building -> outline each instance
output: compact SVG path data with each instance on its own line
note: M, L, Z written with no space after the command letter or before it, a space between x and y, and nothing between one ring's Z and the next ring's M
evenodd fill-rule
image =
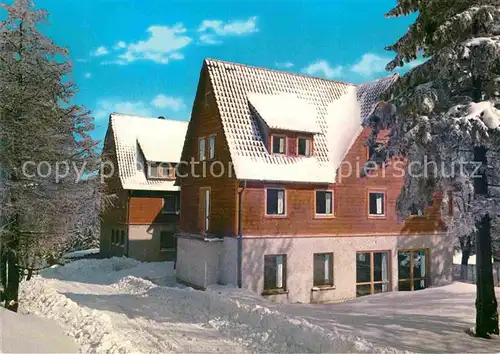
M395 212L395 203L403 182L400 174L403 165L394 160L388 168L373 168L367 177L360 178L360 170L370 154L364 144L369 131L360 126L382 94L388 93L397 76L391 76L358 86L346 83L217 60L206 59L203 64L181 161L196 161L177 179L182 189L180 231L178 235L177 280L202 289L213 283L237 285L276 301L309 302L337 301L385 291L414 290L449 282L452 276L452 243L446 239L440 215L441 198L437 196L432 206L418 212L404 222L398 222Z
M179 226L180 196L179 186L175 186L175 171L180 158L188 122L160 118L148 118L114 113L110 116L103 149L103 165L101 177L107 188L112 203L102 215L100 245L101 254L105 256L125 256L144 261L158 261L175 259L176 251L176 239L174 235Z

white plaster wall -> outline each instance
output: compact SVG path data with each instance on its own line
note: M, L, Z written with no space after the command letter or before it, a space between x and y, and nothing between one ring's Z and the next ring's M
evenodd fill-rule
M286 284L288 295L274 295L272 300L308 303L312 301L341 301L356 297L356 251L391 251L391 259L390 266L393 292L397 290L398 269L397 264L397 250L416 248L430 248L430 277L431 285L443 285L452 281L452 274L453 244L447 235L441 234L428 235L332 237L256 238L243 238L243 287L259 294L263 292L264 254L287 254L287 264ZM313 282L313 253L334 252L334 283L335 289L318 292L312 292Z
M229 284L236 286L237 284L237 272L238 267L237 258L238 246L238 242L237 238L233 237L225 237L223 245L223 254L221 266L221 283L225 285Z
M204 289L209 285L218 283L221 278L220 270L224 251L224 245L222 241L208 242L201 239L178 237L178 241L176 271L176 275L179 280Z

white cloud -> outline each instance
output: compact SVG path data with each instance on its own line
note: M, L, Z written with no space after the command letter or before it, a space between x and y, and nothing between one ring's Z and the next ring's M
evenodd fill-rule
M302 69L302 72L312 76L322 76L331 79L339 77L343 71L343 67L339 66L331 67L329 63L325 60L317 60L306 67Z
M142 116L153 116L153 109L146 103L142 101L125 101L114 99L105 99L98 101L97 106L94 112L94 117L97 119L106 119L110 114L115 112L120 113L130 114Z
M113 48L114 50L118 50L126 48L126 43L122 41L118 41L120 42L117 42Z
M288 61L284 62L276 62L275 65L276 67L281 68L290 68L294 66L294 63L290 62L291 61Z
M202 44L213 45L220 44L223 42L221 41L216 39L214 35L207 34L203 34L201 35L200 35L199 39Z
M100 46L91 53L92 56L103 56L109 54L109 50L104 46Z
M118 64L123 65L134 62L138 60L149 60L161 64L166 64L171 60L181 60L183 57L179 50L189 45L192 40L189 36L185 35L186 29L180 22L172 27L166 26L152 26L147 29L150 35L148 39L128 44L123 43L120 46L121 49L126 49L125 53L118 55L118 59L113 61L104 62L101 64Z
M202 44L218 44L222 42L217 37L238 36L244 35L260 31L258 30L257 23L257 16L253 16L245 20L232 20L228 21L216 20L203 20L197 31L201 33L199 39Z
M158 95L154 97L150 104L154 106L154 107L162 109L166 108L170 108L172 110L176 112L182 110L186 106L183 99L179 97L168 96L163 94L158 94Z
M86 79L90 79L92 76L93 75L89 72L88 72L84 74L84 76Z
M390 62L392 58L378 55L373 53L366 53L362 55L361 59L350 67L350 70L355 73L367 78L371 78L378 74L383 73L390 74L385 69L386 65ZM419 58L411 62L406 64L402 67L398 67L393 71L400 72L405 72L425 62L425 60Z
M372 77L374 74L384 72L387 64L391 59L387 57L380 56L372 53L365 53L357 63L353 64L350 68L351 71L365 77Z

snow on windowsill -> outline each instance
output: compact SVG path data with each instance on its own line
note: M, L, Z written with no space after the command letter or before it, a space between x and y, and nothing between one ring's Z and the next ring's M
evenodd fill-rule
M331 290L335 290L337 288L333 285L331 286L313 286L311 289L312 292L323 291Z

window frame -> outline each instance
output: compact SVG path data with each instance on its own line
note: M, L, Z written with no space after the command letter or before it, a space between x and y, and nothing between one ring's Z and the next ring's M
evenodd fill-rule
M263 261L264 261L263 266L263 295L267 295L279 293L287 293L287 254L265 254ZM281 275L282 287L266 287L267 283L266 282L266 258L270 258L268 257L272 257L276 259L276 257L282 257L282 273ZM277 269L276 263L275 259L275 266Z
M397 249L398 263L398 291L404 291L399 289L401 282L410 282L411 286L411 291L415 291L414 288L414 282L420 280L424 280L426 284L425 288L429 288L430 276L430 248L415 248L411 249ZM400 279L399 276L399 253L403 252L410 252L410 278L406 278ZM414 277L414 253L420 251L425 251L425 267L426 271L424 277Z
M210 230L212 219L211 217L212 209L211 187L200 187L199 190L200 191L199 196L199 203L198 201L199 209L199 213L200 231L203 233L208 233ZM206 214L206 194L208 190L208 217ZM201 204L203 200L203 205Z
M387 190L382 188L371 188L367 190L367 214L368 218L379 219L383 219L387 218ZM370 195L372 194L382 194L383 196L383 200L382 204L383 212L382 214L371 214L370 209Z
M210 160L214 160L215 158L215 150L216 138L216 134L212 134L208 136L208 154L207 159ZM211 142L213 139L213 149L212 147Z
M265 190L264 201L264 209L265 207L264 213L265 217L274 218L286 218L287 216L287 193L286 188L282 187L276 187L268 186L270 187L265 187L264 192ZM283 191L283 213L281 214L268 214L268 190L272 190Z
M206 143L207 141L206 137L199 137L198 140L198 159L200 162L205 161L206 161L207 157L206 151L207 149ZM203 159L201 154L202 153L201 144L201 143L203 140Z
M288 140L286 135L284 134L273 134L275 133L271 134L271 139L270 145L271 149L270 150L272 155L287 155L288 147ZM274 138L280 138L284 139L284 147L283 152L274 152Z
M324 252L320 253L313 253L313 287L320 288L330 288L334 286L334 253L332 252ZM326 255L330 256L329 267L329 275L330 281L327 283L326 281L321 284L317 284L316 282L315 273L316 271L315 267L316 263L315 257L320 256L326 256Z
M161 213L163 214L178 215L180 210L179 203L179 199L177 195L171 194L169 194L162 197L162 206ZM165 199L168 198L174 198L175 211L168 211L164 210L165 204Z
M317 189L313 191L314 193L314 206L313 204L314 212L314 217L315 219L334 218L335 216L335 193L333 189ZM317 208L316 210L317 204L317 194L318 192L331 193L331 213L329 214L324 213L326 214L317 213Z
M355 287L356 297L361 297L357 295L358 293L358 286L370 285L370 295L375 294L375 284L387 284L388 290L385 292L392 292L392 254L391 250L361 250L356 252L356 280ZM374 253L387 253L387 281L374 281ZM370 282L357 282L357 262L358 254L362 253L370 255Z
M313 144L313 139L309 137L303 136L297 136L296 141L296 155L298 156L305 157L309 157L313 155L313 148L312 150ZM299 154L299 142L300 140L304 140L308 141L309 145L309 149L308 154L304 155Z

